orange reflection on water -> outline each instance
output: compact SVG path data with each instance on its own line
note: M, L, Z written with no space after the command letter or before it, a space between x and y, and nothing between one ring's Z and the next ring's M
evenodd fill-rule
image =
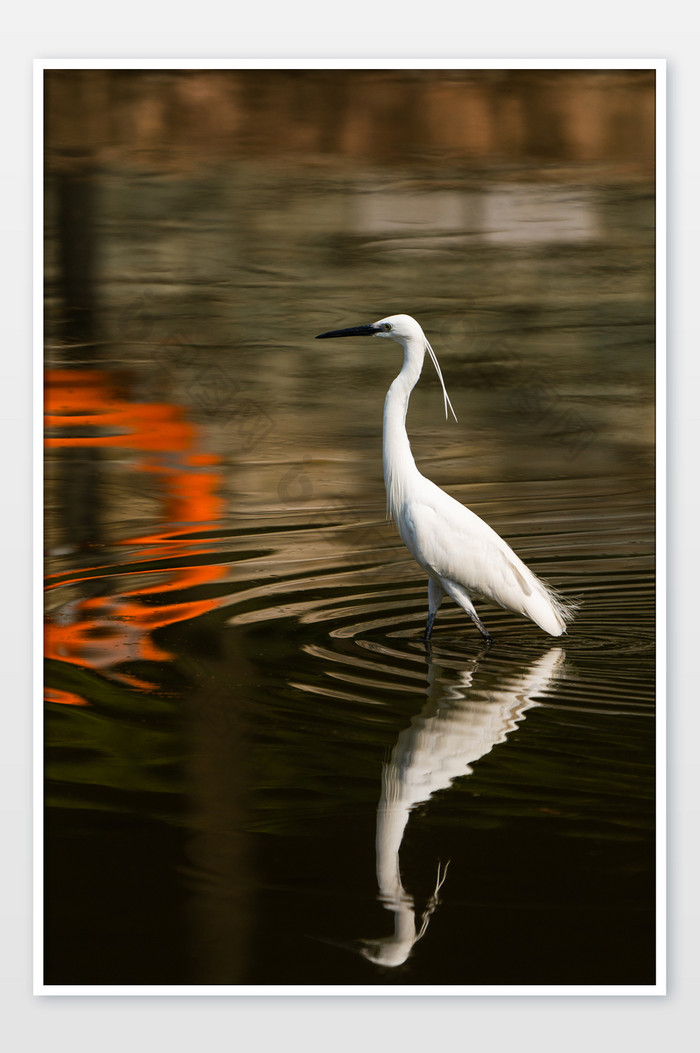
M222 579L225 569L219 565L192 565L193 558L209 555L209 550L179 537L179 531L212 524L220 515L222 509L220 458L197 449L200 433L186 418L184 408L176 404L136 402L123 395L114 378L100 370L48 370L46 374L46 446L52 448L118 446L135 452L133 469L157 475L158 514L163 530L120 540L119 545L137 548L128 556L128 570L107 563L46 576L47 589L98 581L106 585L127 574L144 578L135 588L82 598L62 605L45 619L45 656L110 676L148 691L154 684L115 668L123 663L168 661L172 656L156 645L151 636L156 629L206 613L224 601L214 599L168 602L171 595ZM89 705L89 700L67 689L47 688L46 701L77 705Z

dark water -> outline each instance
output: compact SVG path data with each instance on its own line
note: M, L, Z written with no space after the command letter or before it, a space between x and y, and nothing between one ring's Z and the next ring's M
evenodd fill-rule
M416 985L651 984L655 978L654 459L653 196L649 183L611 171L574 177L541 170L488 180L440 170L283 166L250 160L179 170L113 163L50 174L47 199L46 712L46 982L52 984ZM508 611L478 608L498 644L487 651L461 610L444 603L429 653L421 642L427 586L386 518L380 457L383 395L402 362L399 346L383 341L314 342L315 333L401 311L415 315L437 351L460 424L443 422L440 388L429 364L411 402L407 424L419 467L499 530L532 568L582 605L567 636L555 641Z

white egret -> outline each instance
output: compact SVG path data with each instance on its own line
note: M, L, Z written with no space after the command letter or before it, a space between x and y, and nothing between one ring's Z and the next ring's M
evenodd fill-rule
M499 535L472 511L457 501L420 473L413 458L405 424L410 395L420 376L426 351L433 361L443 389L446 416L449 407L456 419L435 354L418 322L407 314L388 316L374 323L321 333L317 339L366 335L394 340L404 348L403 367L389 388L385 401L383 425L383 456L388 516L394 520L404 544L429 577L429 611L424 640L430 639L436 614L445 593L466 611L489 644L494 642L474 608L472 596L478 596L527 617L552 636L561 636L574 613L575 605L567 602L551 587L532 573Z

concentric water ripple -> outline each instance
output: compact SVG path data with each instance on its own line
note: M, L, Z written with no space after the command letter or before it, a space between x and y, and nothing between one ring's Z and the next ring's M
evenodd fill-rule
M258 530L255 519L231 524L231 528L178 533L103 550L104 559L72 568L69 552L53 561L57 568L47 581L50 630L57 636L53 658L77 661L79 647L103 668L148 657L147 637L176 623L215 616L233 631L289 631L290 623L298 637L300 650L323 664L337 680L344 666L356 666L362 688L383 687L384 668L378 658L391 659L391 665L419 670L426 653L421 640L427 609L427 583L420 569L408 558L392 525L379 520L338 525L339 511L332 523L287 517ZM507 522L514 545L533 569L580 603L579 613L561 643L569 663L580 664L595 705L622 704L629 693L639 702L639 688L629 689L629 677L643 661L649 679L654 649L654 601L651 521L641 496L632 494L616 498L616 514L604 539L593 511L581 523L581 494L559 502L557 532L537 533L526 498L515 515L512 493L506 505L476 510ZM479 611L498 643L488 658L491 664L539 652L550 639L520 617L484 604ZM431 652L468 658L484 654L480 637L462 611L446 601L438 614ZM653 682L644 693L650 705ZM572 687L569 705L580 692ZM624 521L624 538L615 533ZM366 545L370 533L377 544Z

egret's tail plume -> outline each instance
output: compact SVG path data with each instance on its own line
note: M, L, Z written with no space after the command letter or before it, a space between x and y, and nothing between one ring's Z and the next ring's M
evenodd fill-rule
M566 599L552 586L538 578L543 591L541 598L543 602L537 605L537 610L532 612L530 616L543 630L554 636L559 636L565 632L567 625L574 618L580 603Z

